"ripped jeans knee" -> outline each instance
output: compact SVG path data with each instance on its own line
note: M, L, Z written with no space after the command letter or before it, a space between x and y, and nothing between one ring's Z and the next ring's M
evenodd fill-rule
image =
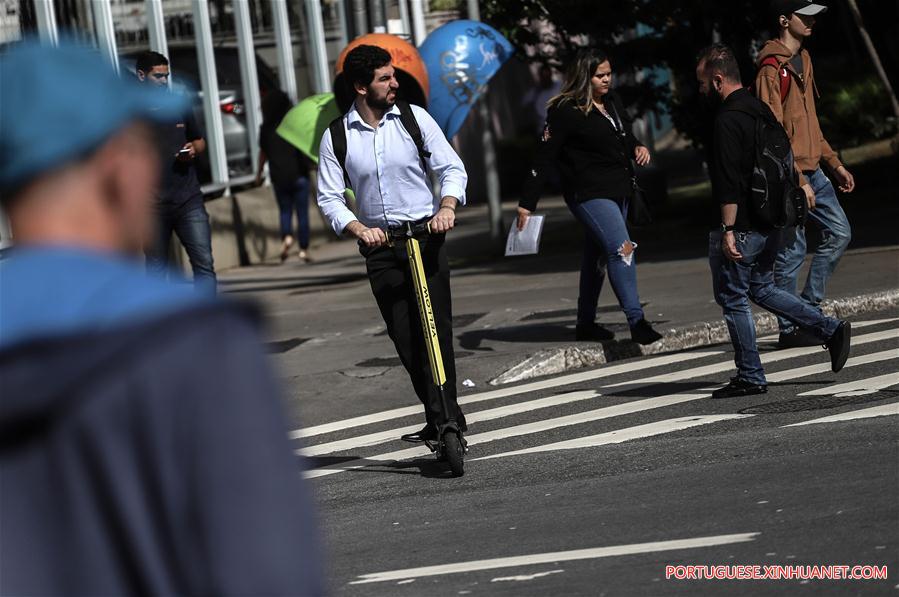
M639 245L630 240L625 240L618 248L614 256L624 263L627 267L633 265L634 257L634 251Z

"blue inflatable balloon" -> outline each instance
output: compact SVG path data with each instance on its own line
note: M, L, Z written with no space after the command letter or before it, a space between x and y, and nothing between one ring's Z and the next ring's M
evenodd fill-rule
M419 47L419 52L426 65L430 82L429 111L449 139L458 132L473 105L485 90L488 82L512 55L515 48L497 31L484 23L467 20L456 20L448 23L434 30Z

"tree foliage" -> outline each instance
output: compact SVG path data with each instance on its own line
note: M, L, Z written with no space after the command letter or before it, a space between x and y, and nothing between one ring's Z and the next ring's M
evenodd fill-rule
M616 87L630 107L639 115L659 106L670 113L676 128L694 141L702 141L706 136L709 124L699 102L695 77L695 59L700 50L715 41L727 43L734 49L746 84L751 84L755 73L754 59L761 44L771 37L774 21L769 15L769 0L617 0L613 2L594 0L482 0L482 18L500 31L518 48L519 57L527 61L548 64L563 72L579 49L585 46L599 46L609 51L617 78ZM837 2L830 2L832 11L821 19L820 25L826 28L828 45L832 51L845 52L847 30L838 23L843 14ZM639 81L635 74L656 68L668 69L672 77L671 84L650 78ZM551 24L543 35L539 33L541 22ZM819 53L814 49L817 67Z

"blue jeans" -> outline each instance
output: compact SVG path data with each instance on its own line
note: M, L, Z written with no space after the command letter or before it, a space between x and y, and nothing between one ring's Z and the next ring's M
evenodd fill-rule
M613 289L631 328L644 317L637 290L637 284L635 252L625 255L623 245L630 240L625 221L627 204L610 199L598 198L578 203L569 201L568 206L576 218L586 228L586 239L580 276L577 323L586 324L595 322L598 300L605 277L605 263Z
M821 240L813 257L804 289L800 297L811 306L818 307L824 298L826 285L851 239L851 229L847 218L836 196L832 183L819 167L808 179L815 193L816 209L808 211L808 218L816 223L821 231ZM805 259L807 248L805 232L804 228L792 228L784 234L784 243L777 257L775 269L775 282L778 288L796 295L799 271ZM793 330L793 324L784 318L779 318L780 331L787 334Z
M194 284L198 291L215 294L217 282L214 267L211 244L211 229L208 215L204 207L201 205L182 212L161 212L158 222L156 245L147 252L147 269L152 273L163 275L168 271L168 250L172 232L176 234L188 255L193 272Z
M725 319L734 349L734 358L740 379L756 384L765 384L766 380L757 347L755 325L749 301L753 302L767 310L814 334L824 342L832 336L840 322L823 314L794 295L779 289L774 282L774 264L781 242L781 234L777 232L766 234L755 232L736 232L736 248L742 255L742 260L734 262L726 258L721 251L722 232L715 231L709 234L709 256L715 300L723 309Z
M274 185L274 190L280 213L280 230L282 238L292 234L292 222L293 210L297 211L298 231L297 238L302 249L308 248L310 236L308 210L309 182L308 177L301 177L292 182L284 185Z

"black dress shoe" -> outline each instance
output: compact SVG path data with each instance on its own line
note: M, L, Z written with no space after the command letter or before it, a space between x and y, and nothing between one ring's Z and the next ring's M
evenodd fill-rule
M426 424L420 431L408 434L402 435L400 440L404 441L416 443L435 440L437 439L437 432L436 428Z
M797 327L788 333L779 333L778 348L783 349L790 348L816 346L822 344L821 340L812 334Z
M767 385L763 384L754 384L738 378L731 378L731 381L725 386L714 391L711 397L716 399L747 396L767 393L768 389Z
M631 329L631 334L632 340L642 345L648 345L661 339L662 335L655 331L649 323L644 319L640 319Z
M615 335L612 331L596 323L580 324L580 323L576 325L576 341L608 341L614 339Z
M851 324L847 321L842 321L832 336L824 345L829 350L832 366L832 371L836 373L842 369L848 358L850 348L851 330Z

